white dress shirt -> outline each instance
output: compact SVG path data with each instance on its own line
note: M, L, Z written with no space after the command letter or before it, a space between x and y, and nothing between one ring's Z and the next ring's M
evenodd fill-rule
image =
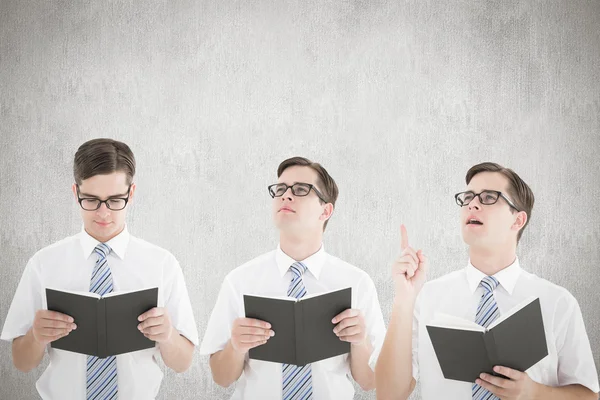
M563 386L573 384L583 385L595 392L599 391L598 376L579 306L575 298L565 289L521 269L518 258L513 264L493 276L500 282L494 293L501 316L530 296L539 297L549 353L545 358L530 368L526 372L533 381L549 386ZM413 377L420 382L422 399L472 399L472 384L444 378L427 331L426 326L436 313L443 313L474 321L477 307L484 290L478 283L486 276L469 262L468 267L426 283L416 301L413 323L413 349L412 353Z
M92 251L99 242L83 231L78 234L59 241L37 252L28 262L8 313L1 336L2 340L10 341L26 334L31 327L37 310L47 309L45 287L74 291L89 291L90 279L97 257ZM194 344L198 345L198 334L182 271L176 259L167 251L130 235L126 229L106 243L113 249L107 257L112 274L114 291L126 291L154 287L158 287L158 307L167 307L173 326ZM86 397L86 355L52 348L48 344L47 349L51 362L35 385L43 400L80 400ZM117 355L118 389L120 399L154 399L157 395L163 375L156 361L161 353L156 345L154 348Z
M243 294L278 297L286 296L293 275L289 268L295 261L287 255L279 248L259 257L229 272L223 283L200 348L200 353L204 355L213 354L223 349L231 336L232 323L237 318L245 316ZM307 267L303 280L308 295L336 290L348 287L352 287L352 308L360 309L364 315L368 338L376 351L381 348L385 335L385 327L375 287L370 277L363 271L341 260L326 253L322 247L317 253L302 261ZM232 399L258 400L282 399L282 364L249 359L247 354L243 372L237 383ZM348 354L312 363L313 398L321 400L330 399L340 400L353 398L354 388L349 378L350 366Z

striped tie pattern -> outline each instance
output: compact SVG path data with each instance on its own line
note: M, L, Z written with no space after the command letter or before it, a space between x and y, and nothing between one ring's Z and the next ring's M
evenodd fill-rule
M117 368L116 357L112 356L105 358L100 358L93 356L87 356L87 390L86 400L110 400L117 399L118 388L117 387ZM92 275L90 283L90 292L98 294L102 296L113 291L113 282L110 268L107 261L107 257L111 250L109 246L103 243L99 243L94 250L98 257Z
M311 363L302 367L289 364L283 364L282 367L283 400L304 400L313 398L312 387L312 374ZM287 292L288 296L293 297L298 299L303 297L306 293L306 289L304 285L302 277L307 269L305 265L300 262L296 262L290 268L294 276L291 281Z
M482 326L487 327L495 320L499 317L499 310L493 292L499 283L497 279L487 275L480 283L484 290L484 292L480 300L476 316L476 323ZM495 400L499 398L492 393L475 383L472 386L472 400Z

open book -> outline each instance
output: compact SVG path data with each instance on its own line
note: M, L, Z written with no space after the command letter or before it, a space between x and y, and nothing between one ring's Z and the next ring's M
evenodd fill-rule
M304 366L303 365L350 352L350 343L341 341L333 331L335 325L331 322L334 317L345 310L351 308L351 287L340 290L321 294L306 296L300 299L288 298L272 298L248 295L244 295L245 314L247 318L253 318L269 322L276 335L267 340L266 344L250 349L249 357L253 359Z
M443 314L436 314L431 322L426 326L443 374L445 378L473 383L483 372L495 375L499 375L492 371L494 366L503 366L523 372L544 358L548 352L539 298L530 297L500 317L486 328L471 321Z
M158 288L153 288L128 292L112 292L101 297L97 294L89 292L72 292L46 288L46 297L48 310L56 311L73 317L77 328L64 337L51 343L51 347L104 358L110 356L155 347L155 342L145 337L137 328L139 315L157 306Z

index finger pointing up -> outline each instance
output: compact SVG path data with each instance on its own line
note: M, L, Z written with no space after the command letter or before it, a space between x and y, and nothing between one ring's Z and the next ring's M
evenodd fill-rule
M407 247L408 249L408 234L406 228L404 224L401 224L400 230L401 238L401 250L404 251Z

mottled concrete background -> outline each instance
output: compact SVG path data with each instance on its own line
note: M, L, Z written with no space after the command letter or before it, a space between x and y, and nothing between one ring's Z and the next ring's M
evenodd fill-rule
M327 251L365 269L374 278L387 321L392 297L389 266L398 249L400 221L407 224L413 246L422 247L431 255L433 278L465 266L467 256L458 229L458 210L451 195L463 188L464 173L473 163L490 160L512 167L530 184L537 197L532 219L518 251L525 269L567 287L579 300L598 366L600 366L600 178L600 1L236 1L120 1L98 2L1 0L0 5L0 283L0 321L2 325L24 266L36 250L80 230L78 212L70 191L72 158L79 144L93 137L112 137L129 143L136 155L139 167L137 200L129 214L131 233L171 250L182 264L201 335L223 278L234 267L277 246L277 236L270 219L270 200L265 187L274 181L277 163L291 155L303 155L323 163L338 182L341 197L325 237ZM197 355L192 368L181 376L167 371L159 399L226 399L231 392L213 384L206 359ZM47 364L26 375L11 366L10 344L0 343L0 399L36 399L34 383ZM359 391L356 399L375 399Z

